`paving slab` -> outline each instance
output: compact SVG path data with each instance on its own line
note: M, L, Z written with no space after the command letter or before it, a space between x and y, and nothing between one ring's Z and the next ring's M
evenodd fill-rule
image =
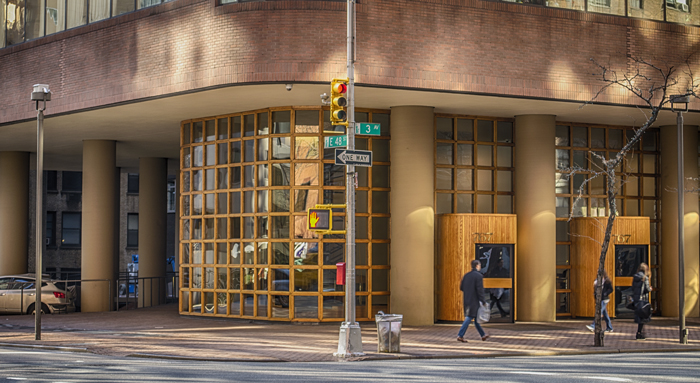
M332 354L337 350L340 323L325 323L310 325L223 318L206 318L180 315L176 304L147 308L99 313L79 313L43 315L41 340L35 340L34 317L26 315L0 316L0 346L48 348L58 350L118 356L223 361L296 362L336 361ZM378 353L376 324L372 322L361 323L364 356L356 359L367 360L431 358L461 358L599 353L678 351L700 351L700 319L688 318L689 345L679 344L677 320L671 318L656 318L646 326L648 340L635 341L636 324L631 320L614 320L615 332L605 334L605 347L593 347L593 334L584 327L591 319L570 320L542 323L523 322L509 323L490 323L483 325L491 338L482 342L472 325L465 336L467 344L455 341L460 323L441 323L430 326L402 326L401 353Z

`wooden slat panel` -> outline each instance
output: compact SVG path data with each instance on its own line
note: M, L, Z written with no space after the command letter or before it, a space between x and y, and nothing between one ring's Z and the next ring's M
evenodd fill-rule
M463 275L470 270L470 262L475 258L475 243L516 244L517 232L516 227L516 216L508 214L447 214L436 216L438 231L437 237L436 272L436 320L463 321L462 295L459 286ZM489 240L479 240L473 233L492 233ZM510 288L514 285L512 279L504 279L509 281L507 286L489 286L493 288L503 287ZM517 249L516 245L513 256L516 260ZM517 270L513 270L514 275Z
M511 288L514 286L513 283L513 279L509 278L484 278L483 283L484 281L484 288Z
M634 277L615 277L615 282L616 286L632 286L633 278Z
M593 283L597 274L600 252L607 223L607 217L573 218L571 225L571 238L572 242L570 254L572 268L571 273L572 304L571 309L574 316L593 317L595 312L595 305L593 291ZM620 285L626 285L627 281L621 278L616 279L614 275L615 267L614 250L616 244L649 245L650 241L650 226L648 217L617 217L614 224L610 244L606 253L605 268L613 283L614 288L617 284L617 279L620 279ZM614 293L608 306L611 317L615 315L614 310Z

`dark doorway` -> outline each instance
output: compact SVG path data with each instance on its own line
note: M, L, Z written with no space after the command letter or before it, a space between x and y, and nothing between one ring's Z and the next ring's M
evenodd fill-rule
M481 272L484 276L485 298L490 305L491 309L491 322L514 322L514 244L475 244L476 248L475 254L475 258L481 262Z
M641 262L648 263L648 245L615 245L615 318L634 318L634 312L626 308L627 304L632 301L632 280Z

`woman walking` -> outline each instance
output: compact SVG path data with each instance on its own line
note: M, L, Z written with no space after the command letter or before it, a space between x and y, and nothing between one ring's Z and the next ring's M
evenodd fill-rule
M612 285L607 272L603 269L603 287L602 291L601 312L602 317L604 320L607 327L606 332L613 332L611 320L608 313L607 306L610 300L610 295L613 291ZM595 317L593 323L586 326L591 332L595 332ZM595 300L595 289L597 285L597 278L594 282L594 302Z
M637 273L633 276L632 292L633 302L636 308L637 302L641 300L649 301L648 293L652 290L649 280L649 268L646 263L641 263L638 268ZM644 324L649 322L651 319L651 315L647 318L641 318L635 311L635 321L638 325L636 336L636 340L645 340L646 338L644 330Z

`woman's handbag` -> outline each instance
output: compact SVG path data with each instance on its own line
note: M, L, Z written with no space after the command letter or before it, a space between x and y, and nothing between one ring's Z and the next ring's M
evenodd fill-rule
M648 320L651 316L651 306L649 301L643 299L644 283L641 284L640 291L639 300L635 303L631 303L627 305L627 309L633 309L636 316L643 320Z
M476 319L477 323L485 323L489 321L490 319L490 308L488 303L484 303L480 302L480 306L477 312L477 317Z
M646 320L644 319L649 319L651 316L651 306L649 301L643 300L640 299L635 305L635 310L634 308L635 315L636 315L641 319Z

